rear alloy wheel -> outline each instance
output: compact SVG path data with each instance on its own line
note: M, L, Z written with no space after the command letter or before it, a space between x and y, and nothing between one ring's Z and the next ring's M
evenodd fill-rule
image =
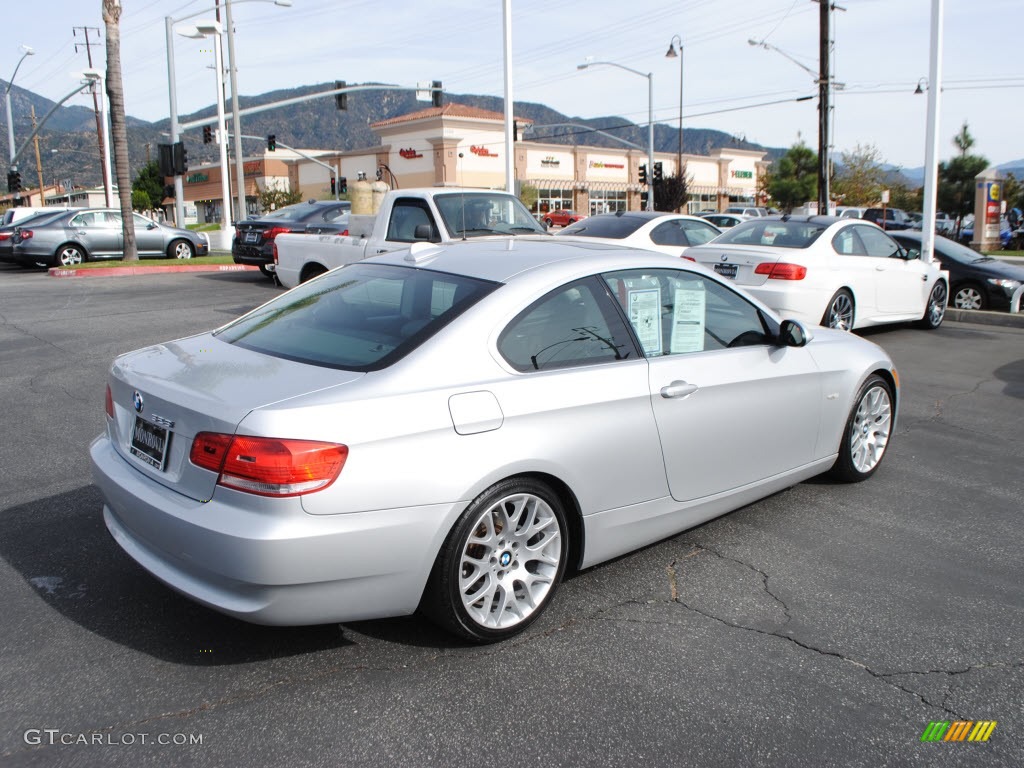
M854 301L851 293L845 289L840 289L832 298L823 316L821 324L827 327L847 331L851 331L854 325L855 311Z
M268 265L261 264L257 266L263 275L273 278L276 271Z
M81 248L71 244L67 244L60 247L55 254L55 261L57 265L66 267L81 264L85 259L85 255Z
M544 220L544 222L547 227L551 227L553 224L552 219L548 218Z
M185 259L192 259L195 255L195 248L191 243L185 240L174 240L168 247L167 254L168 258Z
M987 307L984 295L979 287L973 284L964 284L955 289L953 295L952 306L958 309L973 310L983 310Z
M857 482L867 479L876 471L884 456L893 427L893 395L889 384L880 376L872 374L861 388L845 427L838 457L831 471L834 476L846 482Z
M538 618L551 600L564 573L569 546L567 521L561 502L548 486L530 479L512 479L497 483L474 500L458 520L438 556L424 600L424 608L433 620L449 631L476 642L484 643L504 640L522 631Z
M932 330L937 329L941 324L943 320L946 308L948 294L945 282L940 280L933 287L928 303L924 317L918 322L918 326L925 329Z

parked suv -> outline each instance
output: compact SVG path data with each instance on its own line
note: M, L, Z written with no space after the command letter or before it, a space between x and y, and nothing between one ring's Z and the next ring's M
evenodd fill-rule
M895 208L890 208L872 207L865 210L862 218L877 224L885 230L892 231L908 230L913 228L913 223L907 213L901 209Z

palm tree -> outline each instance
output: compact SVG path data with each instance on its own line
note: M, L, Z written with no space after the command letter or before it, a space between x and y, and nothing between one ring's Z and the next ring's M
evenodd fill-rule
M114 160L123 226L123 257L125 261L134 261L138 259L132 212L130 176L123 85L121 73L119 21L122 10L120 0L102 0L102 14L107 36L106 45L107 63L106 86L110 104L110 118Z

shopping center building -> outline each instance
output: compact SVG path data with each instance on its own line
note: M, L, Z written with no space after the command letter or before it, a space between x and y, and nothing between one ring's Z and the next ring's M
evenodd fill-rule
M350 151L300 150L335 169L351 184L362 174L371 180L379 176L393 188L456 186L503 189L505 185L505 153L504 114L458 104L447 104L376 122L370 126L380 139L380 145ZM642 209L640 167L648 162L646 150L558 144L521 140L514 143L517 188L533 187L530 198L535 214L565 207L589 214ZM706 155L682 154L688 181L688 211L721 210L731 204L755 204L759 180L768 164L763 151L723 148ZM246 182L247 207L254 212L257 193L271 184L301 191L303 199L327 199L333 197L329 170L294 153L279 150L243 160ZM202 221L218 221L220 200L219 167L204 166L185 177L185 205L196 204ZM678 154L656 152L654 158L667 178L676 174ZM521 130L531 125L529 119L516 119Z

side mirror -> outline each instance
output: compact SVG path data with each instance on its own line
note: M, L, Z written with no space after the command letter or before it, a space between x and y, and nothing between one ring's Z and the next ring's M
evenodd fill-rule
M905 257L907 261L917 260L921 258L921 250L913 248L908 248L906 252L906 257Z
M429 241L432 237L432 226L429 224L420 224L415 227L413 236L415 240L422 240Z
M782 321L779 334L779 340L782 346L791 347L804 347L813 337L810 332L801 322L791 319L787 319Z
M150 222L147 226L147 230L151 230L159 228L158 227L158 225L154 222Z

